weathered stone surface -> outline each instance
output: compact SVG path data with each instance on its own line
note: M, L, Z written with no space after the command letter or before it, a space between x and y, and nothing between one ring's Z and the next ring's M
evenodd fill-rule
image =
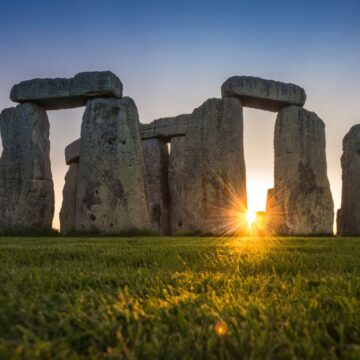
M111 97L122 98L122 84L119 78L110 71L102 71L100 72L83 72L76 75L72 78L38 79L23 81L13 87L11 91L10 97L12 101L21 103L26 102L31 102L40 105L46 109L51 110L73 108L86 105L87 100L99 97Z
M147 186L149 201L151 223L154 229L160 233L165 235L170 233L170 199L168 179L168 175L169 155L167 142L155 138L151 139L142 140L143 151L144 155Z
M169 178L170 200L171 208L170 213L171 215L170 220L171 234L175 235L177 232L188 231L188 225L183 219L187 219L192 215L187 213L187 209L184 203L185 201L183 191L184 193L184 183L187 176L185 172L185 149L186 137L182 136L172 138L170 144L169 169L168 180Z
M306 99L305 90L298 86L293 84L270 80L267 80L256 77L246 76L233 76L226 80L221 87L223 97L240 97L243 106L277 112L282 108L289 105L295 105L304 106Z
M243 115L241 102L235 98L225 98L223 99L209 99L192 113L186 132L186 137L171 139L169 178L171 201L171 221L172 233L200 231L204 233L222 234L248 231L244 216L246 209L246 181L243 144Z
M155 120L148 124L140 124L140 134L142 139L153 138L161 138L168 141L173 137L179 136L183 136L186 134L186 130L188 122L192 114L177 115L179 116L163 118Z
M76 203L77 189L78 185L79 163L71 163L65 177L65 182L63 190L63 199L62 206L60 212L60 230L62 234L67 234L75 231L75 225Z
M180 136L184 136L186 132L187 124L188 120L191 116L191 114L184 114L177 116L173 117L163 118L155 120L148 124L139 124L140 132L140 136L142 140L151 139L159 139L163 141L170 141L174 137ZM65 148L65 158L67 166L73 162L79 162L80 150L80 143L81 139L77 139L70 144Z
M360 235L360 125L354 125L349 131L343 139L343 154L341 158L342 174L342 197L340 214L338 214L338 234L345 236L356 236Z
M81 142L79 176L76 205L76 216L75 227L77 231L86 232L117 233L124 232L135 229L150 229L148 202L145 184L145 174L143 153L139 131L137 108L133 100L129 98L122 99L96 99L88 101L83 118L81 133Z
M45 110L34 104L26 103L13 108L3 110L0 116L0 123L3 151L0 161L0 231L47 230L51 229L54 210L54 193L50 162L49 123Z
M72 163L79 163L80 151L81 144L81 140L79 138L68 145L65 149L65 160L67 165L69 165Z
M297 106L289 106L280 111L276 120L274 141L275 157L275 164L274 171L275 183L274 188L268 192L267 215L270 230L279 234L296 234L300 235L323 234L332 234L334 217L333 202L328 179L325 149L325 126L322 120L314 113Z

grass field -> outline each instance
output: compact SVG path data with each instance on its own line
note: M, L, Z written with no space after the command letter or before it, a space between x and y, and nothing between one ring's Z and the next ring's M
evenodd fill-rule
M200 359L339 358L360 359L360 239L324 238L247 238L227 239L205 238L149 238L0 238L0 359L17 358L30 358L156 359Z

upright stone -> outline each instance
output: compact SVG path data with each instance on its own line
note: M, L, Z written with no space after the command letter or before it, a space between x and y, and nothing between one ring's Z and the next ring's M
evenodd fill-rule
M338 233L343 236L360 236L360 125L354 125L349 131L343 139L343 154L341 158L342 174L342 191L341 210L338 211Z
M171 215L172 233L185 232L197 232L220 234L243 232L247 230L244 216L246 211L246 181L243 142L243 115L241 102L236 98L225 98L223 99L209 99L192 113L186 132L185 138L176 138L171 140L170 159L170 171Z
M62 234L68 234L75 231L76 200L78 183L79 165L78 163L71 163L65 177L65 182L63 190L63 199L62 206L60 212L60 230Z
M46 109L51 110L72 108L86 105L86 102L90 99L102 97L102 98L109 97L122 98L122 84L119 78L110 71L98 71L96 72L85 72L79 73L72 78L38 79L23 81L13 87L11 91L10 97L12 101L21 103L26 102L31 102L40 105Z
M344 229L342 223L342 214L341 209L338 209L336 213L336 221L337 235L344 235Z
M0 232L15 231L38 230L42 231L51 229L54 210L54 193L50 162L49 122L45 110L34 104L26 103L16 107L3 110L0 116L0 127L2 139L3 152L0 161Z
M144 155L146 176L150 211L150 217L153 228L160 233L165 235L170 233L170 219L169 215L170 207L170 199L168 179L168 173L169 155L167 143L159 139L152 139L142 140L143 151Z
M175 235L177 233L188 231L188 223L183 222L188 219L190 215L186 213L187 208L185 202L183 191L184 191L184 180L186 179L185 166L185 143L186 137L182 136L172 138L170 144L169 169L169 173L168 177L169 181L170 197L171 210L170 211L171 216L170 221L171 234Z
M65 149L65 161L67 165L70 165L72 163L79 163L80 151L81 143L81 139L77 139L68 145Z
M314 113L297 106L289 106L280 111L276 120L274 141L275 157L275 182L274 189L268 192L268 201L267 216L270 230L278 234L307 235L332 234L333 230L334 211L333 202L328 179L325 148L325 126L322 120Z
M289 83L285 83L277 81L262 79L257 77L245 76L233 76L226 80L221 87L223 97L239 97L243 105L248 107L277 112L284 107L290 105L296 105L303 106L306 100L306 95L304 90L299 86Z
M82 122L79 176L76 205L76 216L75 227L77 231L84 232L119 233L138 229L148 229L150 225L147 194L145 184L145 176L143 152L140 138L137 108L133 100L129 98L117 99L106 99L101 98L88 101Z

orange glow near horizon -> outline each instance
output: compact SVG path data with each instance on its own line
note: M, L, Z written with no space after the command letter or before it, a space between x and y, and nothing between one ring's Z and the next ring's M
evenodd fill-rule
M266 211L267 191L273 187L273 183L270 178L265 180L260 179L249 179L250 177L253 178L255 177L253 173L248 176L247 189L247 199L248 207L247 214L254 214L253 216L255 217L255 213L259 211Z
M270 177L272 174L266 176L255 176L254 170L247 179L247 193L248 209L246 214L246 218L248 226L249 236L262 236L267 235L268 230L266 227L265 213L266 209L267 195L267 191L273 187L273 184Z
M251 230L252 225L255 221L256 219L256 213L251 211L248 211L246 214L246 218L248 225L248 229Z

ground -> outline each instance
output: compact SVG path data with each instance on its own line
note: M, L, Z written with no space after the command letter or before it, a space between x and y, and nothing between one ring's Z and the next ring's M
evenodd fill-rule
M30 358L156 359L184 359L349 358L360 359L360 239L345 238L163 238L145 237L138 238L0 238L0 358Z

